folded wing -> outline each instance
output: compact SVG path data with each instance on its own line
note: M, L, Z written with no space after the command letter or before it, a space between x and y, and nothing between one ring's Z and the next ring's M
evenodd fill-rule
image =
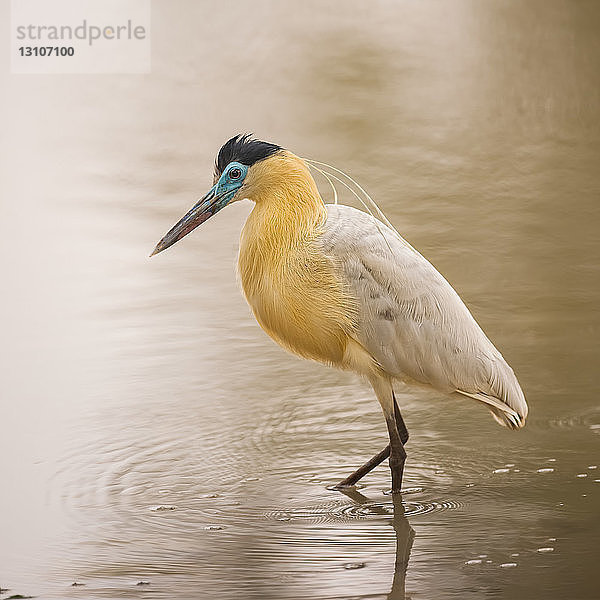
M476 322L456 292L435 268L394 231L370 215L350 207L341 205L327 205L328 217L321 239L323 249L338 266L342 278L357 303L358 318L357 341L364 347L389 375L400 379L408 378L431 385L446 392L458 392L486 404L498 422L511 428L523 427L528 410L525 398L513 371Z

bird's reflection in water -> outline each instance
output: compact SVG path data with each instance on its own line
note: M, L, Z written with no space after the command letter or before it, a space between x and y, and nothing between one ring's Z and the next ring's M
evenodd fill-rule
M387 598L391 600L406 600L405 583L407 569L415 533L405 515L404 506L402 502L401 494L392 494L393 514L392 525L395 531L396 543L395 565L392 586ZM370 513L389 517L389 512L383 507L378 505L355 489L349 488L338 490L359 505L369 504Z

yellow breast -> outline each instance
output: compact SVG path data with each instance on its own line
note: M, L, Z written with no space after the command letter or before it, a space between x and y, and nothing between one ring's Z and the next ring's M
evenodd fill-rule
M326 211L315 185L303 162L290 153L283 153L266 160L253 171L248 187L248 196L257 203L244 227L241 238L239 258L239 269L242 288L258 322L268 335L281 345L300 356L343 367L344 356L353 325L353 308L333 263L319 248L318 237L326 216Z

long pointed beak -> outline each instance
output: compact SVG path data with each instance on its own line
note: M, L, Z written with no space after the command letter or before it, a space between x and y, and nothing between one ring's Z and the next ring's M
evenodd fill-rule
M153 256L165 250L174 244L193 230L213 215L219 210L218 201L221 197L216 195L216 185L203 197L199 200L185 216L181 218L161 240L156 246L150 256Z

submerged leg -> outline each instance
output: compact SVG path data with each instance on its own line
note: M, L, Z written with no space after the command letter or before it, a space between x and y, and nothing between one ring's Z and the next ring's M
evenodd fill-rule
M387 597L390 600L406 600L405 587L406 573L407 569L415 533L407 520L402 502L401 496L396 494L392 497L392 501L394 509L392 523L396 536L396 555L394 573L392 587ZM372 502L371 500L356 490L343 490L342 488L341 492L347 496L358 505L362 505L370 503L370 509L373 513L388 516L389 512L384 507Z
M394 573L392 587L388 596L388 600L406 600L405 580L413 542L415 536L415 532L411 527L404 513L404 507L402 504L400 495L393 496L394 514L392 523L396 534L396 555Z
M384 449L360 467L349 476L337 484L335 488L343 488L355 485L359 480L390 456L391 449L389 443ZM408 442L409 434L396 401L393 390L390 385L392 400L393 398L393 413L396 423L396 425L402 446ZM404 451L404 457L407 455Z

